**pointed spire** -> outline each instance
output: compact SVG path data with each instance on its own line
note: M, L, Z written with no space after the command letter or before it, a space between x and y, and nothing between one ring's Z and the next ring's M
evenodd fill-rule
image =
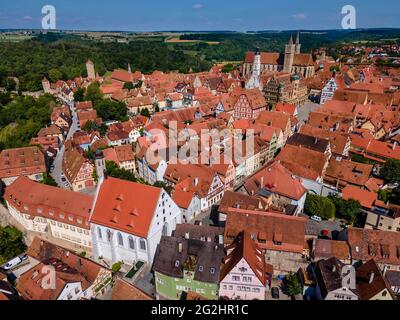
M296 45L299 45L300 43L300 32L298 32L297 35L296 41Z
M290 39L288 44L291 45L293 45L293 37L291 33Z
M131 75L132 72L130 63L128 63L128 71Z

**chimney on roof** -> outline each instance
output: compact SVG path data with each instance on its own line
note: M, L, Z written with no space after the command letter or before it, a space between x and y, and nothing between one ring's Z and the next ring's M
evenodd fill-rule
M195 177L194 181L194 185L197 186L199 182L199 178L197 177Z
M264 182L264 176L262 176L261 179L260 183L260 187L263 188L265 187Z
M130 63L128 63L128 71L130 75L132 72Z
M185 235L185 239L189 240L190 238L190 234L188 231Z
M181 243L179 243L178 248L178 252L181 254L183 251L183 244Z
M397 147L398 143L396 140L393 145L393 150L395 151Z

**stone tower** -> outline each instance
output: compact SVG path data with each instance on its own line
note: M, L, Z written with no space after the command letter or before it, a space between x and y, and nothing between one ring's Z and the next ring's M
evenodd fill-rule
M89 79L96 79L95 67L93 62L90 60L89 59L86 63L87 74Z
M291 34L291 36L289 42L285 47L284 66L283 71L288 73L292 73L292 70L294 59L295 54L296 46L293 42L293 38Z
M95 162L96 172L98 179L98 184L100 185L106 178L107 174L106 170L106 166L103 152L101 150L97 150L95 154Z
M252 89L256 88L261 89L260 74L261 76L261 57L259 48L257 48L255 52L255 56L252 69L252 74L249 80L246 85L246 89Z
M300 32L297 33L296 44L296 50L295 48L296 54L300 54L301 52L300 36Z
M43 78L42 83L42 85L44 93L51 93L51 88L49 80L47 78Z

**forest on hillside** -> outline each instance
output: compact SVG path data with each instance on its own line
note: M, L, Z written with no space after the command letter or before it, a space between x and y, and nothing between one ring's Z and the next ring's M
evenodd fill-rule
M260 31L247 33L231 32L208 32L196 33L190 32L181 34L177 39L186 41L165 42L166 37L150 38L146 40L144 36L126 43L94 41L80 36L61 32L55 33L40 34L32 39L19 42L2 42L0 46L0 86L6 86L6 79L11 76L19 78L21 91L35 91L41 89L41 81L44 76L48 77L52 82L62 79L70 79L80 75L86 76L85 62L90 59L95 63L96 69L101 75L108 71L118 68L125 68L130 63L133 70L139 70L145 73L150 73L155 70L167 71L194 72L209 70L213 63L231 61L242 61L245 53L258 47L263 51L277 51L282 52L291 35L296 36L296 31L273 32L269 31ZM308 52L321 47L328 47L328 53L336 58L337 49L344 44L354 42L362 42L366 45L374 45L378 43L399 42L400 36L400 29L370 29L362 30L301 31L302 52Z

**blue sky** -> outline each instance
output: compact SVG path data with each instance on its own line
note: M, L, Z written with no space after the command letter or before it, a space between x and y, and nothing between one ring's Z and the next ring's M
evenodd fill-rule
M344 5L351 4L357 9L357 27L361 28L380 27L400 27L400 0L382 0L378 1L362 0L232 0L116 0L109 1L95 0L0 0L0 29L9 28L41 28L41 8L47 4L54 5L57 11L57 29L92 30L149 31L164 30L235 30L239 31L254 30L338 29L341 27L341 10Z

